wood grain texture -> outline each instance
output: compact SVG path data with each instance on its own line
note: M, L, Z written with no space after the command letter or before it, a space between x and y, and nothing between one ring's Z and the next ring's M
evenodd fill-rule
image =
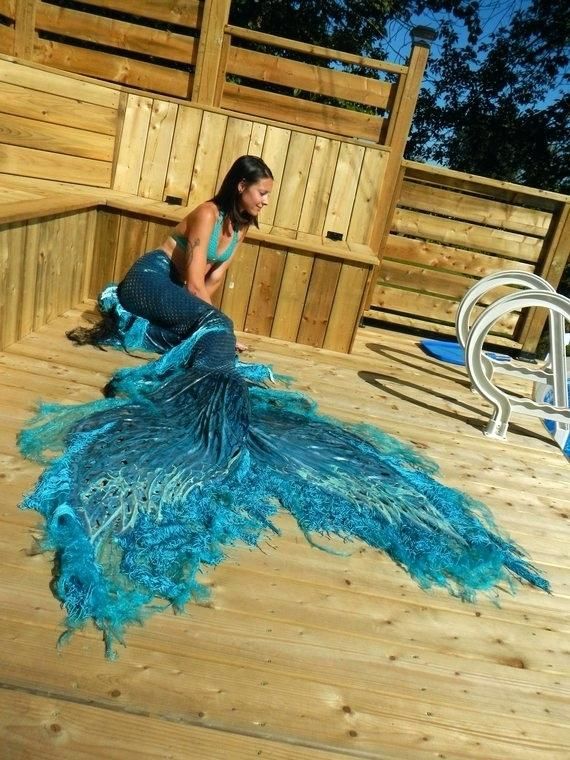
M556 287L568 258L568 246L564 244L568 201L518 186L405 161L402 165L403 178L391 224L391 232L387 236L381 252L382 259L378 279L366 309L368 319L382 312L390 322L395 315L399 323L413 325L415 318L418 329L425 329L425 320L431 321L437 331L439 323L448 323L453 310L442 299L461 299L469 286L489 274L506 270L533 272L547 279ZM511 335L502 334L531 354L535 350L547 317L545 309L531 309L522 311L518 320L509 320ZM396 285L419 292L417 303L401 290L401 308L396 308L397 291L390 289ZM434 310L430 313L428 294L438 298L431 301ZM406 315L402 307L405 302L410 311ZM498 291L492 291L491 298L498 297ZM382 306L376 299L381 294ZM462 285L459 273L465 277Z
M388 152L367 148L364 154L360 175L354 193L354 203L347 231L347 241L355 243L368 244L371 238L372 228L377 214L389 156Z
M268 249L260 246L248 304L248 309L243 330L247 332L252 332L257 335L270 335L274 319L279 296L282 277L286 259L286 252L274 249Z
M205 0L203 7L193 83L192 90L192 100L203 105L214 105L219 90L220 66L224 60L223 47L224 30L227 23L231 4L231 0Z
M349 229L355 197L357 192L359 180L365 154L365 149L361 146L343 143L340 148L324 224L324 236L330 231L339 233L345 238Z
M50 179L56 177L63 182L83 184L99 187L110 187L111 179L112 165L110 161L102 161L38 149L0 143L0 165L4 172L20 175L23 168L30 177Z
M13 84L4 81L0 81L1 110L3 114L10 114L44 122L82 129L88 128L89 132L114 136L116 131L117 109L83 101L78 97L66 97L49 92L39 92L28 87ZM79 88L76 95L80 96L81 92Z
M532 272L534 268L533 264L513 260L447 245L440 244L429 241L392 234L388 238L384 256L385 261L389 260L407 262L436 268L441 271L451 271L477 277L483 277L496 272L509 269L520 271Z
M117 247L113 262L113 273L111 281L118 282L122 279L132 264L137 259L145 252L148 230L148 220L125 214L121 216L117 238Z
M229 117L222 114L205 111L202 118L200 134L198 140L192 176L192 181L190 190L193 204L202 202L213 196L217 189L220 164L224 146L225 135Z
M407 66L348 53L294 40L285 39L278 36L247 28L238 27L230 24L226 28L227 33L231 34L233 37L274 47L303 53L314 57L370 68L374 70L399 74L406 72Z
M99 79L125 85L152 93L160 93L180 97L186 97L192 84L192 74L182 70L122 55L118 52L114 54L44 39L37 39L34 50L34 61L46 66Z
M37 0L17 0L15 11L15 32L14 53L16 56L25 60L32 58L33 52L35 33L35 20L38 3Z
M181 199L183 205L187 205L192 181L192 175L201 127L203 112L199 109L179 105L177 114L176 125L173 137L171 153L169 157L163 196L164 200L168 195Z
M297 337L298 342L312 346L321 347L324 342L329 318L341 269L341 262L327 260L316 256L313 266Z
M305 100L301 101L303 108L299 107L299 98L260 90L244 85L226 82L221 102L222 108L284 123L353 138L359 138L377 142L382 128L382 118L374 115Z
M393 85L384 81L285 58L272 54L248 50L241 47L231 46L229 51L228 66L228 73L264 82L269 82L290 87L292 83L298 89L331 97L383 109L387 107Z
M333 302L328 320L323 347L330 350L348 353L351 347L353 337L360 318L361 304L370 267L362 265L343 263L341 268Z
M116 211L101 210L97 215L97 220L93 248L92 265L90 275L88 296L95 299L104 286L113 280L117 255L118 242L120 233L121 217Z
M12 56L14 55L15 39L15 30L13 26L2 24L0 24L0 54Z
M281 202L276 210L273 223L277 226L298 230L300 222L300 218L304 204L305 194L316 138L312 135L292 132L288 147L287 157L283 171L283 177L280 192Z
M341 145L339 141L317 137L311 160L304 201L298 227L300 231L316 234L323 234L326 214L331 193L335 170Z
M378 284L374 290L373 306L402 314L410 314L435 321L454 325L459 301L449 298L419 292L412 290L404 290L384 284ZM516 315L509 314L502 317L495 324L491 332L501 334L512 338L517 319ZM475 319L481 312L481 307L477 307L472 311Z
M288 251L282 276L280 289L275 311L275 316L271 331L271 337L289 341L296 341L302 316L311 274L315 258L310 255Z
M40 219L33 219L0 225L0 299L2 304L0 322L0 346L5 347L17 341L34 329L42 326L85 297L92 259L95 210L85 210L56 214Z
M202 0L137 0L136 10L139 16L148 19L173 23L182 26L194 28L198 25L201 13ZM84 4L99 8L115 11L133 12L132 0L83 0Z
M8 19L12 21L15 19L16 13L16 0L2 0L0 7L3 15Z
M218 188L231 166L238 157L247 154L251 138L253 123L252 121L230 117L228 120L225 135L224 144L219 166L216 188Z
M48 152L93 159L110 163L113 157L114 145L114 135L102 134L84 129L78 129L57 124L53 124L26 117L3 114L0 129L0 142L5 144L42 150Z
M195 62L197 44L194 38L171 31L162 30L145 25L115 19L81 11L48 5L42 2L38 4L38 11L36 15L36 29L58 34L64 29L66 37L80 47L82 41L102 45L119 50L127 55L131 52L148 55L150 49L157 58L182 63Z
M63 97L80 100L89 103L113 109L118 108L120 93L116 88L78 77L66 72L60 72L8 59L0 59L0 81L15 85L40 93L49 93Z
M154 100L152 108L138 189L136 194L147 198L163 200L166 177L178 110L178 106L174 103L165 101Z
M529 262L537 262L543 243L542 238L527 235L465 222L410 211L406 209L397 209L393 222L393 230L402 234L418 235L433 240L456 246L460 246L501 255L502 257Z
M236 330L243 331L246 320L251 292L251 284L254 278L260 246L246 241L240 245L234 256L233 260L225 279L221 303L222 311L231 317Z
M551 222L552 214L540 209L534 209L507 203L488 197L479 197L428 184L412 182L408 180L403 183L399 203L403 206L506 229L518 232L522 232L544 237Z
M498 199L509 204L520 205L528 204L533 207L551 211L555 208L557 203L566 201L566 195L554 192L525 186L505 181L494 179L437 166L412 161L404 160L403 165L407 178L411 179L459 189L464 191Z
M107 709L77 704L68 701L12 691L3 690L0 694L0 705L2 712L0 727L5 735L4 744L6 755L10 760L22 760L33 756L41 743L43 757L47 760L60 760L64 757L97 760L103 756L111 760L124 760L138 755L151 757L166 756L171 760L186 760L190 757L198 757L202 760L215 760L220 757L256 760L264 755L275 760L338 760L339 755L335 752L299 746L292 746L260 737L233 734L203 726L171 723L167 724L159 718L144 717L139 715L117 715Z
M21 311L19 307L24 297L24 278L26 258L26 248L25 243L26 227L16 223L5 227L0 232L1 265L2 269L1 279L3 286L0 291L3 304L0 320L2 345L7 346L17 341L23 334L21 330Z
M129 95L122 123L120 143L114 172L113 189L126 193L137 194L144 158L144 154L152 113L153 102L151 98L133 95Z

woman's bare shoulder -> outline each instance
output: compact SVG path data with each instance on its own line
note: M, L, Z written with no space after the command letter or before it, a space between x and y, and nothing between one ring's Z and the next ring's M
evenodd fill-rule
M187 227L205 223L208 224L214 225L219 213L217 206L213 201L205 201L193 209L185 218L183 222Z

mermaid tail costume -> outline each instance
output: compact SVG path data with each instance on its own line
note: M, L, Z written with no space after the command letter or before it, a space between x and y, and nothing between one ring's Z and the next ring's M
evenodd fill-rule
M134 368L119 370L110 381L114 396L82 405L44 405L19 439L23 454L47 465L34 490L25 499L22 506L37 510L45 520L44 547L58 554L58 574L55 589L67 612L64 638L90 620L103 632L108 656L114 656L114 644L123 640L125 626L160 608L159 598L178 608L207 594L197 578L204 566L221 563L229 546L241 542L254 547L267 532L279 533L272 520L280 508L290 511L311 543L313 534L336 535L348 541L356 538L388 554L423 587L440 586L469 601L480 591L491 592L498 584L520 579L548 591L548 584L513 541L499 533L487 508L464 494L434 480L432 466L409 448L372 426L343 424L319 414L314 404L302 394L270 387L270 368L236 361L233 325L225 315L184 290L166 254L156 251L141 257L119 287L107 286L98 303L117 328L108 345L159 352L160 357Z

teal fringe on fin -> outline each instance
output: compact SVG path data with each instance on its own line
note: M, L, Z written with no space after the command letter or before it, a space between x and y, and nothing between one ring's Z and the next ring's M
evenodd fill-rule
M44 547L57 554L58 570L55 592L67 610L65 637L91 621L104 633L107 656L114 656L116 644L124 641L125 628L167 605L182 610L188 601L204 599L209 591L198 580L205 568L219 564L236 543L256 547L269 533L279 534L273 519L281 508L291 512L311 544L318 544L315 536L337 536L346 543L357 540L386 553L426 590L436 585L469 602L480 592L496 595L498 586L515 589L515 581L525 581L548 592L550 586L513 540L501 534L486 506L434 479L435 466L409 447L371 426L342 424L319 413L316 405L302 394L267 386L272 377L268 367L236 363L232 356L208 363L228 337L226 324L213 318L191 337L152 362L118 372L112 380L117 396L81 405L45 405L19 439L22 453L47 465L34 490L25 499L22 507L37 510L45 521Z

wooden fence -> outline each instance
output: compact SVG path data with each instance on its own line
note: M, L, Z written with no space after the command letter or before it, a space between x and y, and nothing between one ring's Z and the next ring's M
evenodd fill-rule
M4 173L103 187L111 187L117 132L120 126L118 119L120 98L119 89L49 70L17 64L9 60L0 60L0 168Z
M0 347L4 348L34 330L38 329L87 297L91 274L93 248L95 237L97 212L93 207L79 211L45 215L5 224L0 223Z
M281 246L250 239L240 247L220 289L216 294L215 302L233 321L236 330L287 340L343 352L349 351L361 311L363 297L369 284L373 266L369 263L327 256L285 245ZM141 251L151 249L163 241L172 227L172 222L157 219L141 212L131 213L110 207L99 210L88 295L94 298L106 283L119 280Z
M64 8L44 0L0 0L0 52L52 67L147 90L187 98L191 91L204 3L197 0L104 0L83 0L77 5L82 9Z
M263 230L321 245L328 232L338 233L344 243L337 248L357 253L360 246L366 246L372 233L390 154L386 148L343 138L335 138L300 128L285 128L269 122L240 117L166 97L160 98L127 92L114 85L93 82L77 76L0 58L0 160L3 173L88 185L161 201L169 199L183 206L196 204L212 196L234 158L244 152L262 156L272 169L275 179L271 205L263 212Z
M163 213L161 218L141 208L132 210L117 207L128 205L128 201L98 200L87 195L77 199L48 192L39 212L27 214L20 208L11 222L1 219L9 205L0 204L0 350L89 298L95 298L105 284L119 280L129 266L143 251L154 248L165 239L175 220ZM284 245L250 239L240 247L234 263L217 294L215 303L232 319L237 330L345 352L349 351L373 268L371 262L352 261ZM32 192L12 189L12 194L20 199L19 205L29 203Z
M311 133L301 128L285 128L266 122L235 116L173 101L129 94L124 105L124 116L113 184L115 190L155 199L176 198L183 206L210 198L236 156L246 153L260 155L271 168L275 178L271 204L263 213L262 221L265 226L320 236L335 232L348 242L366 244L371 234L389 154L380 146L359 144L354 141Z
M0 60L0 159L3 172L91 185L162 201L170 196L185 205L210 196L233 157L247 151L264 157L277 176L271 206L264 216L264 237L253 240L278 256L291 238L289 253L310 254L328 267L382 262L365 300L367 319L451 333L457 304L469 285L489 272L512 267L536 272L557 286L570 252L568 197L401 160L428 54L426 47L415 44L407 67L352 56L228 25L229 0L140 0L134 17L131 0L85 0L78 9L62 8L48 0L0 0L0 50L23 59L113 81L99 84L82 76L56 73L36 63L28 68ZM507 317L498 325L497 339L527 351L535 350L545 317L535 310ZM320 61L363 64L385 78L358 76L316 64ZM344 238L335 250L326 235L335 231ZM311 54L315 63L296 61L287 56ZM353 295L351 309L363 301L359 286ZM313 344L325 346L325 327ZM315 99L299 101L300 91ZM345 106L367 107L366 113ZM293 80L299 90L286 89Z
M84 0L75 7L63 7L49 0L0 0L0 52L30 61L160 94L190 99L200 104L217 106L251 116L271 119L338 135L361 138L383 144L391 144L395 118L410 86L411 67L330 50L228 25L231 0L144 0L134 3L129 0ZM364 76L339 70L339 65L364 66L376 76ZM423 71L413 68L414 85L421 82ZM299 94L307 97L299 108ZM291 59L300 56L311 61Z
M379 275L364 317L382 322L449 333L454 332L454 320L458 304L468 288L480 278L494 272L510 269L538 273L557 288L570 252L570 197L416 163L405 161L402 166L401 183L397 195L397 204L383 252ZM510 314L497 324L493 334L508 344L534 352L546 318L545 311L530 310L521 315ZM492 293L492 299L509 291L503 289Z
M49 197L64 192L69 200L82 184L86 203L98 205L97 229L89 259L93 263L86 295L94 296L104 283L120 278L134 258L163 239L185 209L162 202L166 198L193 205L211 196L235 156L247 152L263 156L272 167L276 178L270 206L265 210L260 231L252 229L220 291L218 303L240 329L340 351L349 351L377 259L366 242L371 234L390 152L384 147L237 116L171 98L146 96L112 85L22 62L0 58L0 91L6 96L0 102L0 158L4 172L0 177L0 203L13 219L14 207L38 194L43 216L53 214L54 200ZM19 293L19 280L12 282L11 263L20 254L18 246L8 247L6 235L2 246L10 292ZM343 239L335 242L326 237L328 230L338 233ZM77 114L89 114L84 124ZM156 221L157 212L167 221ZM151 206L156 212L144 213Z

